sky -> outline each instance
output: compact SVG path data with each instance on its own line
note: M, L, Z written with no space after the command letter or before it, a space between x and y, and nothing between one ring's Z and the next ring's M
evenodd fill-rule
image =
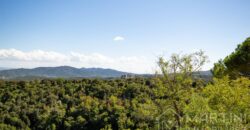
M179 53L184 54L193 52L203 50L208 57L210 62L205 65L202 69L207 70L212 68L213 63L233 52L237 45L244 41L250 34L250 0L0 0L0 67L17 68L32 68L42 66L56 66L67 65L80 68L83 67L95 67L110 68L128 72L141 73L153 73L156 68L156 61L159 56L169 57L174 53Z

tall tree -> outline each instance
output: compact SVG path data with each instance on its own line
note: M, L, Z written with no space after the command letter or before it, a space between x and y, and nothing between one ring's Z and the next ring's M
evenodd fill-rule
M193 72L199 71L204 64L207 60L207 56L205 56L203 51L202 51L194 53L185 55L179 55L175 54L171 56L170 60L164 60L164 58L159 58L159 62L158 63L163 77L159 78L162 80L162 85L163 85L168 88L167 89L166 93L166 97L168 97L169 103L167 107L162 109L169 109L173 110L173 116L168 118L168 119L173 118L172 120L176 120L175 121L177 125L172 127L181 127L182 125L181 118L184 116L183 109L187 102L189 101L193 86L193 78L192 76Z
M236 78L237 76L241 76L250 77L250 38L249 36L243 43L238 45L234 52L233 52L224 59L222 63L220 60L217 64L216 62L212 71L215 77L221 77L222 73L224 75L228 74L232 78Z

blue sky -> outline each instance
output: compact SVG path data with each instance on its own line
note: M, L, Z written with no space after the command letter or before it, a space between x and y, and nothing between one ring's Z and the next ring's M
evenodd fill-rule
M250 0L173 0L90 0L0 0L0 54L1 66L6 67L27 67L48 66L69 65L77 67L98 67L111 68L139 73L150 73L154 71L156 58L160 55L169 56L173 53L189 53L202 49L209 56L210 62L206 65L204 69L208 69L212 67L213 63L231 53L237 45L250 36ZM121 40L113 40L119 36ZM61 59L60 62L52 58ZM49 59L43 56L51 56ZM71 59L76 59L73 63Z

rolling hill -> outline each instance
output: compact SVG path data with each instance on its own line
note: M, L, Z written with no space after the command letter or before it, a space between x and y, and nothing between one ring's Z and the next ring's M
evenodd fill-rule
M128 74L132 74L130 73L124 72L111 69L95 68L76 68L68 66L60 66L58 67L41 67L30 69L19 68L19 69L0 70L0 79L18 79L35 77L52 78L60 78L58 77L65 78L76 78L78 77L87 78L102 77L100 78L116 77L120 77L123 75Z

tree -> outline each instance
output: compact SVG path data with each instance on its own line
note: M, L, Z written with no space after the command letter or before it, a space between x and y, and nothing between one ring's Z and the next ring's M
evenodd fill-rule
M184 111L187 116L185 123L187 127L193 126L200 129L215 129L213 128L220 129L245 129L249 128L249 124L250 118L249 116L250 112L250 79L243 77L237 78L236 80L232 80L227 76L223 76L225 77L219 79L215 78L213 82L209 84L198 92L191 95L191 99L189 104L185 106ZM203 118L207 116L209 118Z
M226 75L226 67L223 61L224 60L219 60L218 63L215 63L213 68L211 72L212 72L213 76L217 78L221 78Z
M161 80L161 84L167 88L165 93L168 98L168 104L167 109L172 109L174 112L174 116L172 117L175 122L177 122L178 127L181 127L181 117L184 116L183 109L186 103L190 100L190 96L192 92L193 77L192 76L193 72L199 71L204 64L207 60L207 56L205 56L203 51L201 51L194 53L190 54L182 55L173 54L170 59L170 60L167 61L162 57L159 58L158 66L159 65L163 77L159 77ZM167 118L170 119L171 117ZM165 109L167 108L162 108Z
M215 64L213 69L212 71L215 77L220 77L227 74L230 75L231 78L235 78L238 76L250 77L250 41L250 37L243 42L243 43L238 45L234 52L233 52L224 59L222 63L221 59L218 63Z

